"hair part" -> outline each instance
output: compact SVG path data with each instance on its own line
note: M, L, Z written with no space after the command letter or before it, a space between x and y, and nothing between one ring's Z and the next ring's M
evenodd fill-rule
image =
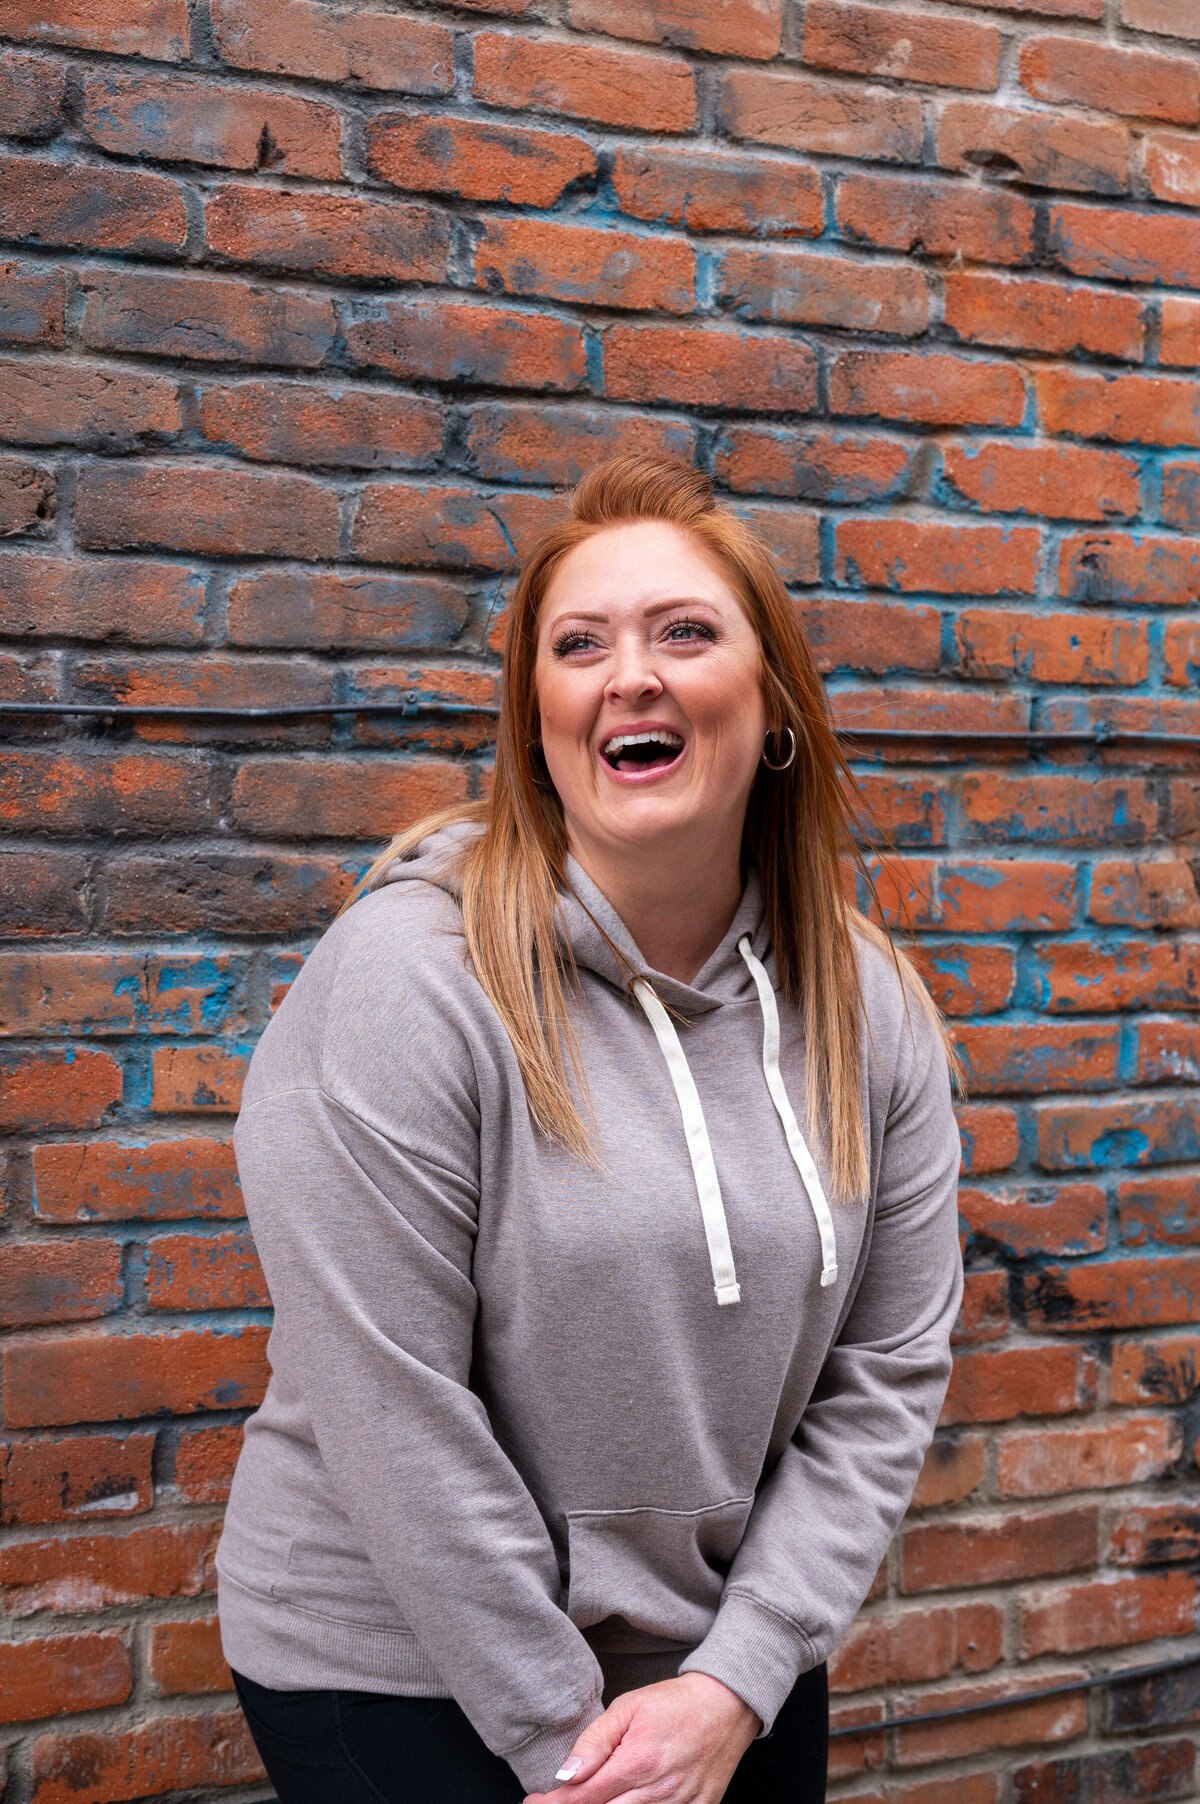
M598 464L571 491L569 517L543 534L522 569L509 612L493 781L488 799L430 816L394 839L367 870L345 908L431 832L454 821L480 821L484 830L461 855L461 905L467 949L476 974L512 1040L532 1116L543 1132L588 1159L595 1153L575 1092L587 1100L570 1001L578 976L559 924L568 845L563 811L540 754L536 668L540 610L557 568L575 545L608 528L651 521L673 525L713 559L732 583L760 642L764 699L772 731L795 734L795 759L784 772L760 766L750 794L743 835L744 852L758 868L781 989L805 1023L807 1113L828 1164L836 1198L863 1196L870 1181L860 1078L862 1009L855 938L881 948L893 960L903 992L945 1032L930 995L886 928L875 927L847 898L846 880L855 870L873 887L852 829L866 807L832 725L827 696L796 609L770 551L747 524L717 502L705 474L680 462L644 456L622 456ZM946 1041L953 1071L959 1064Z

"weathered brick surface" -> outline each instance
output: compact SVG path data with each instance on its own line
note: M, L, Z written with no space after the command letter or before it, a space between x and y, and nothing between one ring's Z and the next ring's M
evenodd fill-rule
M906 1521L832 1667L839 1721L830 1794L866 1804L1114 1804L1193 1795L1199 1706L1194 1672L1038 1702L1028 1691L1195 1646L1200 1351L1200 779L1200 401L1200 6L1189 0L419 0L0 0L0 700L213 708L385 700L493 706L513 562L563 509L558 490L604 453L631 446L698 461L780 558L859 780L874 907L912 931L919 968L953 1025L966 1072L960 1224L967 1279L947 1400ZM422 812L485 792L492 720L482 715L285 720L6 718L0 758L0 1606L18 1637L0 1648L8 1782L23 1804L267 1796L220 1658L209 1558L248 1414L265 1384L269 1298L244 1215L230 1135L252 1045L373 850ZM1002 1708L893 1730L883 1717L983 1702Z

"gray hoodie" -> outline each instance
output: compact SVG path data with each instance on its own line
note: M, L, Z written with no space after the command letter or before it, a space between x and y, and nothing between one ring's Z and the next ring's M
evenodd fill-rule
M340 1688L456 1698L489 1747L507 1759L528 1791L547 1789L578 1734L618 1692L694 1669L724 1680L770 1725L798 1676L831 1653L857 1612L907 1503L944 1395L961 1280L955 1199L959 1152L944 1055L933 1029L886 956L864 942L859 954L866 1018L862 1072L870 1155L870 1195L829 1206L802 1127L805 1049L800 1019L777 997L759 882L752 873L730 931L691 985L651 972L633 994L604 934L643 972L643 959L608 902L573 863L563 921L582 976L576 1023L596 1126L596 1166L548 1142L531 1124L512 1044L466 962L452 878L442 876L457 831L427 843L326 931L255 1049L234 1139L247 1210L275 1307L267 1397L248 1423L217 1560L224 1655L235 1668L270 1688Z

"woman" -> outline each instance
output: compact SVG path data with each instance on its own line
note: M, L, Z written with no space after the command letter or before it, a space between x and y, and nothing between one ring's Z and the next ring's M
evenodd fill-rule
M692 469L626 458L593 470L525 568L512 609L492 794L402 835L370 869L360 898L321 939L255 1051L235 1140L247 1207L276 1310L267 1398L248 1424L219 1555L222 1637L246 1713L282 1804L479 1804L483 1801L798 1804L824 1798L827 1659L859 1608L908 1500L943 1398L961 1279L954 1191L959 1158L943 1038L932 1005L886 939L844 902L845 776L812 658L770 555Z

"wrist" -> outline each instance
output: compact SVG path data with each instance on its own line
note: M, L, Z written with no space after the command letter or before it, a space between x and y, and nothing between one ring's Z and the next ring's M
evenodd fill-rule
M762 1728L762 1720L757 1713L740 1695L724 1682L712 1675L693 1670L678 1675L677 1682L687 1684L703 1702L706 1712L727 1714L732 1723L744 1727L752 1740Z

